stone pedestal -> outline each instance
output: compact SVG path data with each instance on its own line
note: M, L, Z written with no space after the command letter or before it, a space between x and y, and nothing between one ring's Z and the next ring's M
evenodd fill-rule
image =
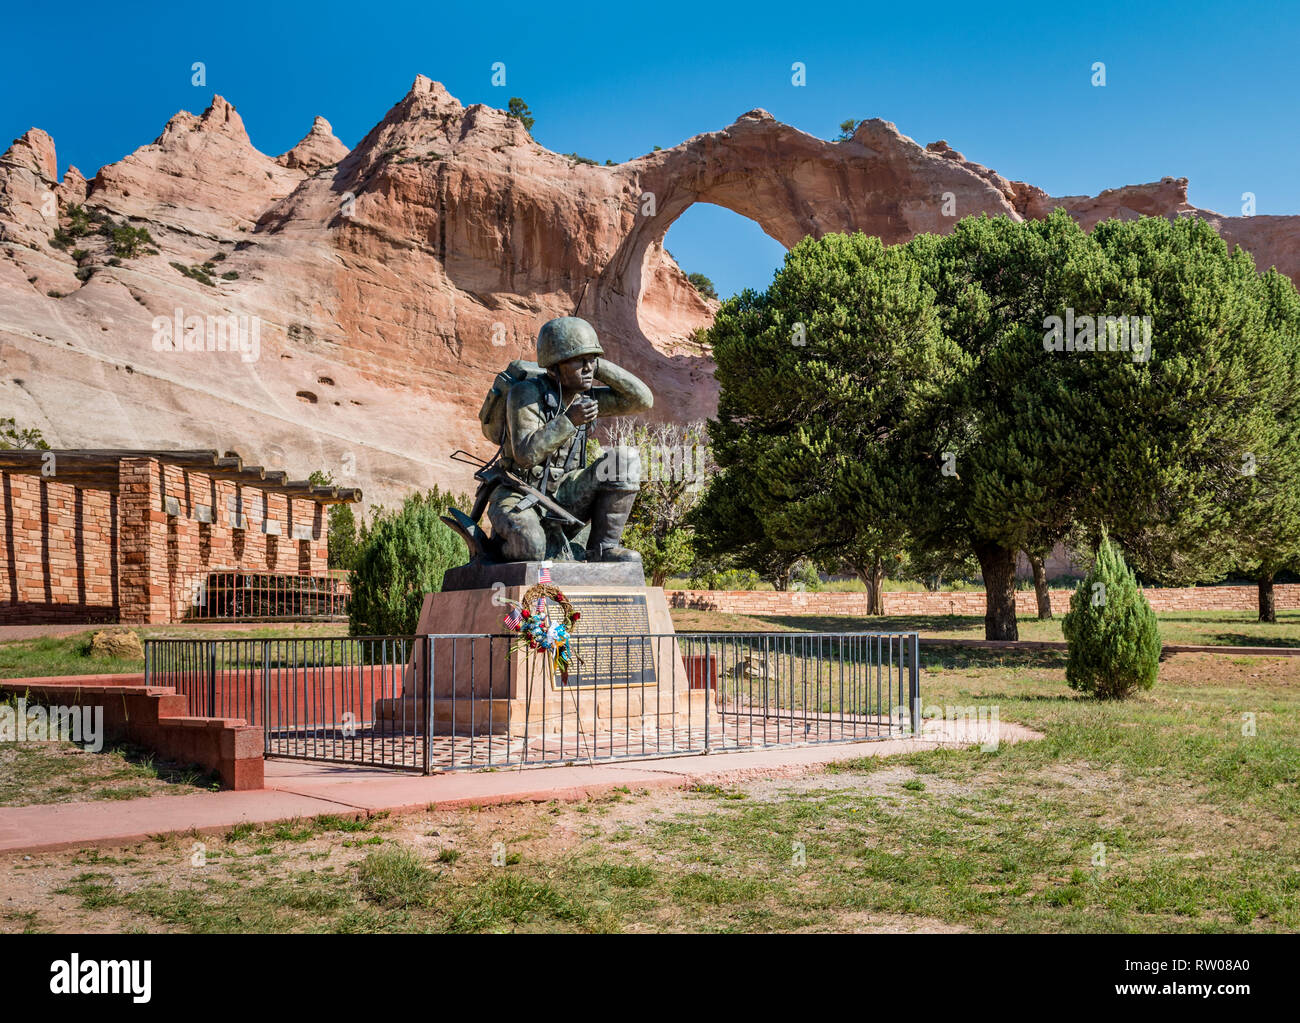
M502 621L540 574L541 563L518 562L495 565L468 565L448 572L444 590L425 597L416 633L433 637L432 675L427 678L423 643L405 672L401 697L376 702L377 721L410 727L426 717L422 692L432 691L434 734L495 735L649 732L705 726L705 715L712 713L706 689L692 689L662 588L645 586L640 565L556 562L548 566L552 580L583 614L573 630L573 651L579 661L571 666L568 685ZM559 620L560 607L550 602L551 620Z
M633 562L594 562L522 562L490 563L474 562L448 570L445 575L442 592L490 589L496 584L529 587L538 583L544 566L548 567L552 584L566 590L572 586L603 587L628 587L645 588L645 578L641 564Z

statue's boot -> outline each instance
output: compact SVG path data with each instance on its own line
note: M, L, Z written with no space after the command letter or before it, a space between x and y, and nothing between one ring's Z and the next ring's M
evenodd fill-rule
M641 562L640 553L621 546L622 535L637 495L635 490L604 490L597 493L593 509L590 537L587 547L587 562Z

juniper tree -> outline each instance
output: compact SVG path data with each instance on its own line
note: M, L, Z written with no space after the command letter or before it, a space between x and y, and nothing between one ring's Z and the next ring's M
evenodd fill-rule
M1255 537L1263 566L1271 533L1285 534L1289 511L1241 470L1250 455L1277 468L1289 458L1281 434L1296 422L1288 332L1271 324L1291 316L1280 282L1263 282L1247 255L1229 250L1209 225L1196 219L1104 222L1089 236L1060 210L1040 222L967 217L947 236L922 235L891 249L861 235L806 239L792 250L766 293L745 292L724 303L710 331L721 389L718 418L709 425L720 473L698 516L705 549L827 559L851 556L861 566L894 557L904 544L938 559L978 558L986 587L986 638L1017 639L1014 574L1017 550L1044 551L1070 534L1095 547L1106 528L1148 579L1179 583L1214 578L1242 559L1242 538ZM1250 513L1272 500L1273 517Z
M1156 617L1116 545L1103 535L1094 564L1072 597L1070 611L1063 619L1062 628L1069 646L1066 677L1071 688L1102 698L1124 698L1139 689L1150 689L1156 681L1161 647Z
M859 233L804 240L791 250L766 293L747 290L723 303L709 333L721 388L718 415L708 426L719 470L696 516L700 546L709 553L735 552L739 564L754 568L760 558L781 560L790 567L803 556L820 563L852 556L855 567L873 589L873 605L879 610L877 562L894 563L908 532L907 494L914 492L916 467L906 455L906 430L916 409L947 386L959 371L962 355L942 338L933 299L907 249L885 247L878 239Z
M1264 622L1277 622L1273 580L1278 571L1300 565L1300 296L1290 279L1272 269L1262 277L1266 342L1278 355L1274 377L1260 393L1268 408L1259 445L1243 454L1239 469L1246 492L1231 509L1233 522L1230 532L1238 552L1238 566L1256 580L1258 591L1258 619Z
M327 513L327 564L330 569L353 569L364 539L364 532L359 536L356 517L349 503L338 503L330 506ZM322 486L336 486L332 473L322 470L313 470L309 477L310 484Z
M511 97L508 102L507 117L518 121L526 131L530 131L534 124L535 120L527 103L521 97Z
M349 630L352 635L410 635L415 631L425 593L440 591L446 570L466 562L469 556L463 541L439 518L449 505L459 501L434 489L427 495L413 494L405 500L401 509L393 514L375 513L350 574Z
M1083 534L1095 547L1105 529L1149 580L1180 584L1219 578L1239 559L1253 484L1242 470L1252 455L1278 471L1295 458L1282 455L1281 434L1295 426L1294 387L1284 329L1270 329L1266 286L1246 253L1230 250L1208 223L1194 218L1102 222L1089 238L1059 211L1042 222L966 219L945 239L921 236L910 243L933 280L946 331L971 356L971 369L936 411L931 457L939 458L945 445L955 456L955 475L933 481L918 524L922 541L946 544L954 531L967 537L982 566L988 598L987 637L1014 639L1014 548L1045 550L1069 534ZM1058 347L1045 329L1052 317L1076 324L1074 336ZM1285 532L1285 516L1273 515L1273 535Z
M948 236L920 235L907 244L935 298L944 338L960 352L960 373L915 419L912 454L928 463L911 523L919 546L936 552L973 553L980 565L986 591L985 633L988 639L1016 639L1015 574L1017 552L1023 548L1048 549L1073 526L1073 499L1089 460L1085 434L1064 414L1061 363L1044 351L1043 323L1076 303L1101 264L1094 242L1061 210L1043 220L1020 222L983 216L964 218Z
M718 297L715 286L709 277L703 273L693 272L687 275L688 280L703 297L716 300Z
M1294 313L1281 278L1261 279L1249 254L1227 246L1210 224L1196 218L1142 218L1099 223L1092 234L1105 258L1087 301L1129 317L1151 317L1152 349L1145 362L1096 354L1062 359L1069 421L1088 437L1093 456L1078 494L1076 518L1097 538L1105 526L1144 579L1175 585L1218 579L1243 560L1242 542L1252 536L1257 544L1256 564L1269 573L1295 538L1296 424Z

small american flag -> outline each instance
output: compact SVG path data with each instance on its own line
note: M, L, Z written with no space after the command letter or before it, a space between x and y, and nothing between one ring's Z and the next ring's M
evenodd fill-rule
M541 584L551 584L550 562L544 562L540 565L538 579Z
M540 617L544 618L548 618L546 607L546 602L545 598L537 598L535 613Z
M513 630L519 628L522 623L522 609L516 606L512 608L509 614L504 620L505 625Z

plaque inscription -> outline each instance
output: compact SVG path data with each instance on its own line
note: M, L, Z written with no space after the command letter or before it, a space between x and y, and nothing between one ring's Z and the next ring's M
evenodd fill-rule
M654 661L654 640L647 637L650 631L645 594L570 594L569 599L581 616L572 636L574 666L569 675L567 686L616 685L657 685Z

